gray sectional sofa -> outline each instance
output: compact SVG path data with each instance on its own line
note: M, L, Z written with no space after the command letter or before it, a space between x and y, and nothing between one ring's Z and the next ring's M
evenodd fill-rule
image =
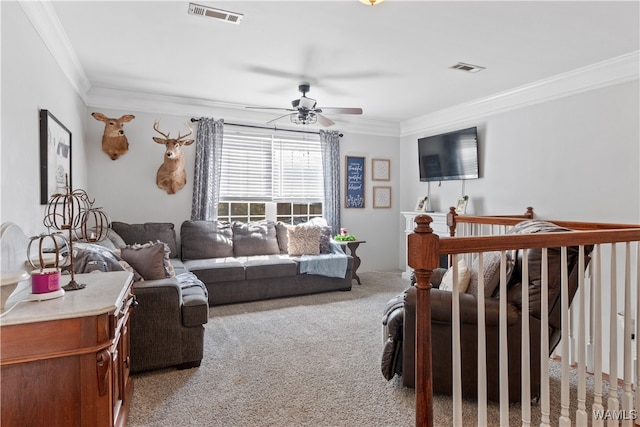
M315 262L341 264L345 272L329 270L334 277L304 272L310 270L303 256L289 255L287 226L283 224L266 221L251 224L210 221L186 221L182 224L179 240L173 223L155 223L131 224L112 221L112 232L109 236L114 247L120 248L122 257L135 268L147 270L154 278L137 281L133 287L138 302L131 316L131 370L135 372L172 366L183 368L199 366L203 355L204 324L208 322L209 306L339 290L351 290L353 259L349 256L335 252L337 246L330 243L328 229L323 227L320 245L325 253L313 258ZM159 241L164 243L164 262L155 255L153 260L130 248L140 244ZM155 269L150 266L160 263ZM149 254L154 250L147 247Z
M186 269L194 273L207 287L210 305L244 302L338 290L346 291L351 289L353 259L346 255L346 270L343 277L329 277L321 275L302 273L301 269L303 257L295 255L289 255L287 229L285 224L266 221L252 224L211 221L185 221L181 227L181 235L182 260ZM326 244L328 244L329 234L325 234Z

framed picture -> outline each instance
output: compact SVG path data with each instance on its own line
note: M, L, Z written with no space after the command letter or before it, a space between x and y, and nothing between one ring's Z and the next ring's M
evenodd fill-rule
M372 181L390 181L390 159L372 159Z
M365 157L347 155L345 158L345 208L365 208Z
M418 212L425 212L426 210L427 203L428 197L426 196L424 197L420 197L417 199L416 206L414 210Z
M455 210L457 214L465 214L468 200L468 196L465 195L458 200L457 205Z
M387 186L373 186L373 208L392 208L391 195L391 187Z
M66 178L68 175L68 184L71 189L72 169L71 157L72 143L72 134L50 111L43 109L40 112L40 174L41 188L40 203L46 205L51 195L58 193L64 193L66 185Z

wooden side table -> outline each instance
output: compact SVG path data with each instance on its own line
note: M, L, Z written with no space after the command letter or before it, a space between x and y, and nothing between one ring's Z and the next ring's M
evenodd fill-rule
M356 251L360 244L367 243L363 240L345 241L334 241L333 242L342 246L348 247L350 254L353 259L353 266L352 271L353 277L357 282L361 286L361 282L359 277L357 274L357 270L361 263L361 258L357 255Z

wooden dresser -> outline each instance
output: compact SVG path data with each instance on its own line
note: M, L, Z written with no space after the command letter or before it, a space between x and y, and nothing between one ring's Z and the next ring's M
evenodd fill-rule
M126 425L129 406L133 390L133 382L129 377L129 315L135 301L132 289L132 275L126 271L75 275L76 281L87 284L86 288L68 292L61 298L37 302L23 301L11 308L18 301L23 300L30 294L30 286L11 296L7 302L7 312L0 320L0 351L1 425L5 427L16 426L62 426L66 427L119 426ZM68 276L63 276L61 286L69 281Z

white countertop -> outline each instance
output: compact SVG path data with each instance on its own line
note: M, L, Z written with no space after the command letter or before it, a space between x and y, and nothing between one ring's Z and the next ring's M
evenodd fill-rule
M105 272L75 275L76 282L86 284L85 288L73 291L68 291L61 297L54 299L42 301L26 301L31 294L31 286L28 280L28 286L19 287L10 297L7 301L5 311L0 318L0 326L91 316L113 312L120 309L127 287L133 276L130 272L123 271ZM70 280L70 275L62 275L60 283L61 287L66 285Z

